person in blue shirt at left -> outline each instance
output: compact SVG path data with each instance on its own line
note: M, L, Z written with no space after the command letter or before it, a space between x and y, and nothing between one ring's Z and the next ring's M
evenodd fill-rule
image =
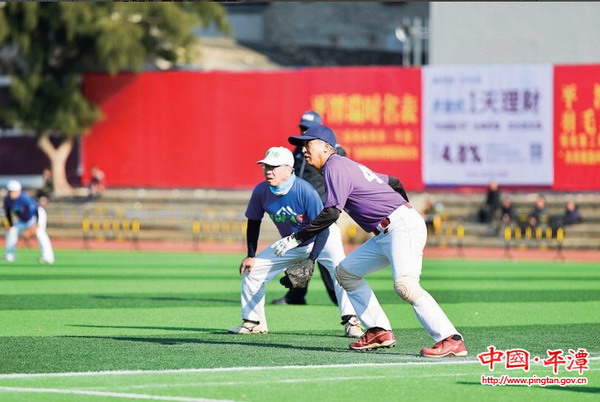
M4 199L3 207L10 227L6 234L6 249L4 259L9 262L14 262L18 239L20 235L27 235L33 232L35 233L42 255L38 262L45 264L54 264L54 255L51 243L45 227L45 221L46 213L33 198L23 191L20 183L15 180L10 180L7 184L8 193Z
M239 270L242 280L241 302L242 306L242 324L227 331L236 334L253 334L268 333L268 328L265 312L265 285L292 264L308 259L319 262L325 266L330 276L335 279L334 268L345 258L340 229L334 224L329 229L306 241L282 257L277 257L270 246L256 253L262 217L266 212L274 223L282 236L288 236L302 229L318 216L322 209L323 205L318 193L312 185L303 179L296 177L293 170L294 158L291 151L283 147L272 147L267 152L264 158L256 163L262 164L265 179L255 187L245 213L248 220L247 237L247 255L240 264ZM338 283L334 281L334 286L345 336L355 338L361 337L363 332L347 294Z

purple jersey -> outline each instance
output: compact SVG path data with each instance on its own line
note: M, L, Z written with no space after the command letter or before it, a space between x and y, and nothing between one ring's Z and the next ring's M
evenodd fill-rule
M345 210L362 229L371 233L381 221L407 201L389 185L387 175L375 173L363 165L344 157L334 154L326 162L323 169L323 173L326 192L325 207L335 207L340 210Z

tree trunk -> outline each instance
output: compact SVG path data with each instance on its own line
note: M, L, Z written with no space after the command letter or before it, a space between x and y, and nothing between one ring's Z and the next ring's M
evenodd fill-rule
M66 162L73 148L73 139L64 139L58 147L54 147L49 138L49 132L44 132L39 138L37 144L40 149L46 154L50 161L54 188L54 195L58 197L73 195L73 189L68 182L66 174Z

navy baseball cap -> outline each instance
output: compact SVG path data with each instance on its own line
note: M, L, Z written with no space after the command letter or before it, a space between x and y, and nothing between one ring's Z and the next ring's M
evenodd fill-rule
M307 111L302 114L300 124L299 122L299 127L308 129L309 128L317 125L321 125L322 121L321 116L317 113L313 111Z
M316 139L320 139L328 143L335 148L336 144L336 138L334 132L329 128L325 126L321 125L317 125L310 128L300 136L292 136L288 138L290 144L299 146L303 144L304 141L308 141Z

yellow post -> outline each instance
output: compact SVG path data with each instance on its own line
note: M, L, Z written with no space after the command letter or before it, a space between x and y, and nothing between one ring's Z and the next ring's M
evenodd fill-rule
M537 227L535 232L536 238L536 239L538 242L540 249L544 249L546 248L546 244L542 242L543 229L541 227Z
M198 245L200 238L200 236L201 224L199 220L194 220L192 223L192 237L194 248L194 249L198 250Z
M192 222L192 233L196 236L200 234L200 227L201 229L200 221L196 220Z
M139 233L141 228L140 227L140 223L138 219L134 219L132 222L132 231L133 235L132 237L134 248L139 249Z
M510 243L512 236L512 229L510 226L506 226L504 230L505 250L505 255L507 258L511 258L510 247ZM515 231L515 238L516 236L516 229ZM519 231L519 238L520 236L520 229Z
M561 227L560 226L557 230L557 239L559 243L563 243L562 242L564 238L564 229Z
M522 231L520 227L518 225L515 229L515 241L519 248L523 248L526 246L521 242L522 236Z
M100 230L101 226L100 221L96 220L95 219L92 223L92 227L96 238L99 240L103 240L104 238L102 233Z
M87 250L89 247L89 239L90 223L89 219L85 218L83 219L82 220L82 231L84 246Z
M525 231L525 235L526 245L530 245L530 241L531 241L533 235L533 231L531 227L528 226Z
M112 224L112 229L114 236L118 241L122 241L123 239L123 234L120 230L121 227L120 222L118 219L113 219Z
M562 243L564 239L564 228L560 226L557 230L556 236L557 240L557 258L564 259L564 256L562 252Z
M512 237L512 232L511 227L507 226L504 230L504 239L507 244L509 243ZM516 230L515 232L515 238L516 236Z
M433 220L434 232L436 236L440 236L442 232L442 221L440 216L438 215L439 216L435 216Z
M463 241L465 233L464 225L460 224L458 224L456 229L457 243L457 253L460 257L464 255L463 245Z

